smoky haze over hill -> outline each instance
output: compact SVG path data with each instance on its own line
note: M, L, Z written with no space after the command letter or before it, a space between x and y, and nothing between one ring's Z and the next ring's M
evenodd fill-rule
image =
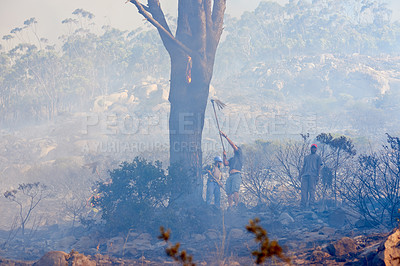
M314 219L324 229L329 217L288 211L299 201L298 164L307 153L310 142L317 142L325 152L324 162L339 180L340 202L344 208L350 209L352 226L360 220L384 231L392 227L396 218L397 203L385 201L398 191L381 193L380 188L391 187L389 180L372 188L379 198L365 205L357 199L356 189L340 181L351 180L356 184L371 172L364 162L376 162L375 166L392 165L389 147L397 152L396 137L400 135L400 24L392 18L395 13L390 8L397 4L384 5L379 1L332 1L316 1L262 2L241 16L226 16L223 39L218 48L209 98L216 98L228 105L217 113L221 129L237 143L244 147L247 158L242 199L246 209L265 205L277 217L286 212L300 221ZM160 160L165 171L169 164L168 130L170 61L156 31L146 26L122 30L98 23L93 14L85 9L77 9L60 23L65 30L58 35L60 44L47 40L36 31L42 23L28 16L22 26L9 29L0 51L0 167L1 191L10 197L0 197L0 230L0 241L10 245L4 254L17 257L10 248L21 240L16 203L10 200L13 191L19 191L19 184L45 184L46 188L34 185L33 189L43 189L45 195L26 226L34 233L37 228L56 226L49 242L40 251L56 249L67 251L71 246L66 239L70 228L94 228L101 223L102 212L91 205L102 184L110 184L111 170L119 168L122 161L132 161L137 155L152 161ZM222 151L212 106L207 106L203 136L204 163L209 163ZM172 196L160 193L156 200L147 202L153 219L143 231L157 228L156 222L179 223L176 213L170 214L169 220L158 221L155 216ZM351 139L358 154L346 153L315 139L321 133L331 133L334 138L341 136ZM317 200L333 203L333 188L325 183L319 186ZM102 246L91 245L91 251L112 249L109 243ZM382 175L398 180L398 174L388 173L377 167ZM172 29L176 27L175 18L168 16ZM261 178L259 187L250 181ZM143 214L131 208L138 218ZM56 238L65 239L62 246ZM8 232L17 232L13 239ZM222 206L227 207L225 197ZM160 171L156 166L151 171Z

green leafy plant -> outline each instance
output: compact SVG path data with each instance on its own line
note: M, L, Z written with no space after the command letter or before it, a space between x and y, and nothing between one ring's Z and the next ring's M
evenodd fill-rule
M146 226L151 226L149 222L158 208L165 207L168 202L169 193L167 176L159 161L152 163L137 157L131 163L125 162L121 163L120 167L109 172L110 176L110 181L103 183L98 183L98 189L99 197L94 197L92 201L95 207L101 210L102 214L102 218L106 224L106 229L111 232L120 232L128 230L133 227L138 228L142 228Z
M91 198L92 205L101 212L102 219L105 223L105 230L110 233L125 232L132 228L152 231L159 227L157 225L167 217L171 222L168 226L172 226L174 230L186 226L180 226L183 224L194 224L197 220L188 219L192 216L182 215L177 215L172 206L179 208L184 203L185 196L190 181L187 177L185 170L180 164L173 164L168 169L164 169L160 161L150 162L137 156L132 162L122 162L118 168L109 171L110 179L106 182L98 182L96 190L98 196ZM171 221L171 217L175 217Z

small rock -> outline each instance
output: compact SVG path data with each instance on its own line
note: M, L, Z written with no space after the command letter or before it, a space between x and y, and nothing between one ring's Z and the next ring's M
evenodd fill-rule
M135 232L131 231L130 233L129 231L128 237L129 239L136 238L137 238L139 234Z
M324 227L320 229L319 232L321 234L327 235L328 236L332 236L336 233L336 229L329 227Z
M151 241L152 237L150 234L146 233L143 233L139 235L138 238L139 239L141 239Z
M280 222L284 225L288 225L291 224L295 222L293 218L286 212L282 213L279 217Z
M203 235L199 234L194 234L193 236L192 234L192 238L194 241L201 242L199 241L203 241L207 238Z
M322 262L327 258L331 256L327 253L319 250L314 250L316 251L313 251L310 257L310 261L311 260L315 262Z
M302 215L304 218L305 219L310 220L314 220L318 219L318 216L312 211L305 210L307 211L303 211Z
M242 238L244 234L243 230L239 229L232 229L229 233L229 234L232 239L238 239Z
M137 250L141 251L152 250L156 247L152 245L148 239L136 239L132 241L126 243L123 247L126 250Z
M155 249L157 249L167 246L167 243L164 241L159 241L161 242L157 242L154 246Z
M211 230L208 230L205 234L207 238L211 240L215 240L219 238L219 237L218 233L214 230L210 229Z

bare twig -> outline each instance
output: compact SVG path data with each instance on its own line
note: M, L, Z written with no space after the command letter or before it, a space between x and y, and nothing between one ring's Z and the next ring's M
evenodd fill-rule
M270 241L268 237L267 232L264 228L259 225L259 218L255 218L254 220L250 220L248 225L246 227L247 231L253 233L255 236L255 241L260 243L260 250L256 250L252 252L252 256L256 256L256 264L262 264L268 258L275 256L279 257L283 261L289 264L291 260L283 254L283 250L276 240Z
M166 249L166 251L167 255L175 260L175 261L180 262L185 266L195 266L195 262L194 264L192 256L187 254L185 250L183 250L179 253L180 244L179 242L174 245L172 245L169 241L170 236L171 232L169 228L166 232L164 228L161 225L160 230L160 236L157 238L163 240L169 244L169 245Z

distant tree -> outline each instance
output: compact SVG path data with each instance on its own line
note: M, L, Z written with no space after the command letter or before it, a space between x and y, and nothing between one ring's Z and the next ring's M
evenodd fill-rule
M36 18L33 17L24 21L24 29L26 28L30 28L32 33L33 33L35 37L38 42L39 46L39 49L43 48L42 47L42 41L43 39L39 37L38 33L37 32L37 22Z
M68 218L72 220L71 228L74 229L75 227L75 223L80 219L85 218L85 213L89 208L87 200L87 193L80 192L76 191L72 192L69 193L71 194L67 196L73 196L68 199L64 199L63 202L63 212Z
M21 231L23 239L26 240L26 231L28 224L34 216L34 211L38 205L42 202L42 200L49 196L49 193L47 189L46 185L37 182L35 183L24 183L19 185L17 189L9 190L4 193L4 197L10 201L17 204L18 213L19 227ZM34 220L31 229L32 233L37 225Z

